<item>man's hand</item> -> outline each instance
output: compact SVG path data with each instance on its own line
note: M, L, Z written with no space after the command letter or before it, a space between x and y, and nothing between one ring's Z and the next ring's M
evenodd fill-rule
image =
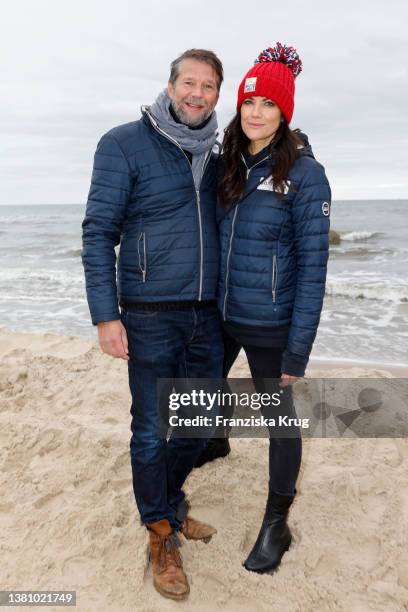
M99 342L102 351L110 356L129 360L128 349L128 342L125 328L120 320L114 320L112 321L97 323Z
M281 382L279 386L283 388L295 383L297 381L299 377L292 376L288 374L284 373L281 376Z

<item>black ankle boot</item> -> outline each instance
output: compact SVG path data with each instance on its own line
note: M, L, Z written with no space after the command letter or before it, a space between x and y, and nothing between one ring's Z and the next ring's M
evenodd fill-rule
M194 467L198 468L203 466L205 463L210 462L218 458L227 456L231 451L228 437L221 438L211 438L197 460Z
M269 492L265 514L259 534L255 543L249 555L243 564L247 570L262 573L266 573L271 572L279 566L282 556L288 549L291 543L292 537L291 533L287 524L287 517L289 509L295 496L284 496Z

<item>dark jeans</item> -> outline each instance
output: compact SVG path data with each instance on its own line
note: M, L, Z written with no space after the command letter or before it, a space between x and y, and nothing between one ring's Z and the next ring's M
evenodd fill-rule
M279 390L275 382L264 379L279 379L281 375L281 362L283 349L278 348L243 345L224 331L224 377L226 378L239 353L240 349L244 347L255 388L258 393L274 393ZM294 495L296 491L296 483L300 468L302 452L302 442L300 430L296 427L296 437L276 437L276 431L270 436L269 455L269 490L280 495ZM283 412L291 418L296 418L296 412L293 402L291 386L284 388Z
M183 507L184 494L182 490L183 484L207 442L206 438L171 438L167 440L160 436L157 427L158 423L157 378L222 378L223 346L222 335L218 312L215 305L200 309L193 307L184 310L156 311L122 311L122 320L127 332L130 358L128 364L129 384L132 397L131 414L131 435L130 448L134 494L142 522L148 524L167 518L174 529L178 529L181 520L176 517L177 509Z

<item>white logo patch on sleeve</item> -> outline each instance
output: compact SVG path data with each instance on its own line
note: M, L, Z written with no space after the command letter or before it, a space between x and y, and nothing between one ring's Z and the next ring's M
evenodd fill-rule
M244 93L250 93L255 91L256 85L257 77L250 77L245 80L244 91Z
M257 189L258 190L275 191L275 189L272 175L271 175L258 186ZM288 179L285 183L284 190L284 196L288 193L290 185L290 181Z
M324 216L329 216L330 214L330 203L326 201L322 203L322 212Z

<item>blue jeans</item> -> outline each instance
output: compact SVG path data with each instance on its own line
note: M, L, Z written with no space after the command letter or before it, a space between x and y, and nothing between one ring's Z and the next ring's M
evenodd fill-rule
M148 524L167 518L174 529L178 529L182 518L180 513L184 500L183 484L207 442L207 438L178 438L162 439L157 429L159 416L158 410L157 378L221 378L223 365L223 344L221 326L216 306L209 305L204 308L194 308L165 311L122 310L122 320L127 332L130 358L128 362L129 384L132 397L131 414L131 435L130 448L134 494L142 523Z

